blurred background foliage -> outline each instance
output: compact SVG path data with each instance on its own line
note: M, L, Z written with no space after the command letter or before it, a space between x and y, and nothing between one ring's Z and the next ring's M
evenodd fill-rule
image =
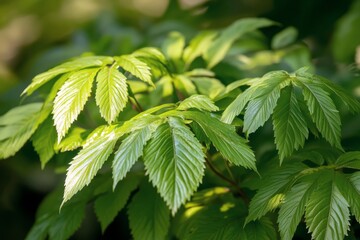
M1 0L0 7L0 114L20 104L19 97L21 92L35 75L72 57L89 53L100 55L117 55L131 52L142 46L159 46L170 31L179 31L189 40L200 30L225 27L241 17L266 17L281 23L256 34L250 34L238 42L231 51L231 56L213 69L225 85L243 77L260 76L269 70L282 69L291 71L308 64L319 73L337 82L356 96L360 97L360 0L310 0L296 1L274 0L78 0L53 0L49 1L33 0ZM67 154L60 154L54 164L41 171L39 159L29 142L16 156L0 162L0 233L2 239L23 239L33 223L37 206L46 194L64 181L63 171L59 166L64 166L72 156ZM130 239L126 217L123 212L119 215L102 236L101 231L92 210L88 210L82 226L73 239L109 239L115 235ZM350 150L359 150L360 134L360 117L344 115L343 124L343 144ZM264 155L268 149L274 150L271 127L267 126L252 137L252 144L258 157Z

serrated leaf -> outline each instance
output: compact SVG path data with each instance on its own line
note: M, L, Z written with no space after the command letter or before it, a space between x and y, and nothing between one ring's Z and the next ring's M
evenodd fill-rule
M173 79L176 90L181 91L179 92L187 94L187 96L191 96L192 95L197 94L196 87L192 81L187 76L183 75L176 75Z
M295 81L302 86L302 91L304 98L306 102L312 118L315 123L317 128L325 139L333 146L342 149L340 141L341 133L340 127L341 123L339 112L336 108L334 103L327 92L323 90L323 89L319 84L313 83L306 79L299 79L299 81Z
M26 142L32 135L38 127L39 122L37 121L39 117L39 113L43 104L41 103L32 103L26 105L20 106L12 109L2 116L0 118L0 159L4 159L14 155Z
M130 176L121 181L118 185L113 192L108 192L102 195L95 200L94 207L95 213L101 225L102 232L104 232L108 226L114 219L118 213L126 204L129 198L131 193L136 189L141 179L137 176Z
M154 86L154 84L151 79L151 74L149 66L135 57L131 55L123 55L119 57L114 57L118 65L126 71L130 73L141 80L153 86Z
M161 125L154 134L152 138L147 145L143 156L146 170L152 183L157 187L159 192L171 210L174 215L178 209L191 195L196 189L200 183L204 174L205 163L204 154L202 150L202 146L194 136L187 126L180 119L173 117L169 117L168 123Z
M99 69L84 69L73 73L60 89L56 96L54 100L53 117L56 128L58 135L58 143L63 138L71 126L71 125L77 118L79 114L83 109L91 93L92 84L95 76Z
M107 126L105 127L100 127L94 131L91 137L89 137L85 144L83 148L74 158L70 163L70 167L68 168L65 183L65 189L64 194L63 201L62 205L85 186L89 184L98 171L111 154L117 140L120 136L115 135L114 126Z
M360 196L360 188L357 188L353 181L354 179L354 175L348 178L347 176L341 173L337 173L335 176L335 183L337 187L348 203L350 207L352 213L355 217L358 222L360 222L360 200L359 202ZM355 173L358 174L359 172Z
M343 154L336 160L335 164L340 168L351 168L360 170L360 151L351 151L353 152L348 152Z
M288 74L281 72L277 72L279 73L268 74L263 77L262 84L257 87L258 92L256 97L250 100L245 112L244 117L244 127L243 131L249 134L256 131L260 127L268 120L273 111L280 96L280 90L288 84Z
M215 118L207 114L200 112L191 111L187 111L182 113L185 117L195 121L202 129L213 144L220 152L224 157L226 159L235 165L240 166L251 169L257 172L255 163L256 161L254 154L244 139L239 136L231 125L226 124Z
M252 240L272 240L277 239L277 233L275 229L271 220L267 218L262 218L262 219L247 224L244 229L246 233L247 239Z
M55 126L54 128L53 123L53 122L51 117L48 117L40 126L32 137L33 145L36 151L39 155L40 156L41 168L43 169L48 161L50 160L55 153L54 146L56 142L56 136L57 138Z
M60 143L55 143L54 149L61 152L70 151L74 150L82 146L85 140L87 135L87 131L85 129L77 127L73 127L75 128L72 128L65 138L64 137Z
M347 202L340 192L333 180L327 181L323 178L324 183L315 190L311 195L306 205L305 219L307 226L309 230L312 234L312 238L316 240L329 239L343 239L349 229L349 206Z
M147 183L142 185L139 192L134 196L129 206L128 211L129 219L129 223L132 235L135 240L146 240L151 239L162 240L166 237L170 224L170 214L168 208L163 200L156 191L151 185Z
M189 66L195 59L203 54L209 47L212 42L213 38L218 34L214 31L204 31L202 32L201 32L191 40L189 46L185 48L183 58L185 63Z
M197 90L200 94L208 96L211 99L215 99L225 88L222 82L216 78L203 76L198 76L196 77L192 77L190 78L196 87Z
M322 85L329 90L335 94L335 95L339 100L339 102L342 102L350 111L355 112L360 112L360 102L355 99L355 98L351 96L339 86L337 85L333 82L323 77L309 73L305 71L297 71L295 75L301 78L310 79L315 82Z
M158 70L164 75L168 73L167 64L168 64L166 59L162 52L157 49L157 48L150 47L146 47L138 50L132 53L132 55L149 66L152 71L157 70Z
M185 44L185 39L183 35L181 33L177 32L171 32L167 38L164 41L162 45L162 49L165 55L169 58L176 61L177 60L181 58Z
M314 188L314 183L308 182L301 182L293 187L286 195L283 203L280 208L278 219L280 235L281 235L281 239L285 240L289 240L293 239L294 234L299 223L300 223L301 219L304 214L305 210L305 205L312 192Z
M85 215L85 211L86 203L84 202L76 202L63 209L50 225L49 232L49 239L54 240L65 240L69 238L80 226Z
M126 78L123 74L118 71L118 65L113 65L110 67L103 67L98 73L96 77L97 86L96 93L96 103L99 107L101 115L106 121L110 124L115 120L118 115L123 109L125 107L128 100L128 96Z
M45 240L48 234L49 227L50 227L55 218L55 216L51 214L45 214L38 218L37 218L33 226L32 226L30 230L25 238L25 240Z
M300 108L296 97L292 87L287 87L282 90L280 99L278 101L277 105L274 110L273 117L273 123L275 139L276 147L279 151L280 163L281 163L283 159L290 156L294 150L297 150L304 145L305 141L308 137L309 132L308 131L307 126Z
M179 110L185 110L193 108L195 108L199 110L202 110L210 112L214 111L218 111L219 109L213 102L212 100L211 100L207 97L203 95L193 95L181 102L177 108Z
M124 178L131 168L135 163L143 154L143 150L145 145L152 135L153 133L162 122L157 121L152 123L144 128L134 131L126 138L123 141L119 148L115 154L112 166L113 178L113 188L115 188L118 182Z
M274 22L264 18L248 18L244 19L241 19L235 22L220 33L220 35L215 39L211 45L204 54L204 58L207 60L209 69L213 67L223 59L233 43L245 34L252 31L256 30L256 29L269 26L274 25Z
M110 57L94 56L90 56L88 57L81 57L71 61L66 62L47 71L38 75L33 79L31 84L24 90L22 94L26 94L30 95L31 94L37 89L55 77L59 75L64 73L91 67L101 66L112 62L114 60Z
M251 221L259 219L267 213L277 208L283 200L285 196L285 188L290 186L288 185L292 183L294 176L306 168L301 164L292 164L290 165L285 165L278 169L274 170L268 174L268 176L263 179L261 187L252 199L249 206L249 214L246 219L246 224Z

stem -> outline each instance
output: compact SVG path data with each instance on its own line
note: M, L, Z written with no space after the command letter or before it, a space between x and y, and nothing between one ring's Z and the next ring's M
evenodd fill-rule
M142 107L138 101L137 100L135 96L130 87L129 85L128 88L129 93L130 97L130 100L132 103L134 109L139 112L143 112L144 111Z
M243 191L237 184L236 182L230 179L225 176L214 167L208 159L209 158L205 158L206 162L209 167L214 173L216 175L222 179L223 180L227 182L235 188L239 194L242 199L247 203L249 202L249 200L247 196Z

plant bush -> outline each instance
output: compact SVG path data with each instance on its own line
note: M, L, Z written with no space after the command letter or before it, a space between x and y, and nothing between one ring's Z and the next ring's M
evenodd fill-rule
M128 219L133 239L292 239L299 224L305 224L313 239L343 239L351 228L350 219L360 222L360 152L341 144L341 114L360 112L360 103L332 81L315 74L305 47L295 43L296 29L286 29L273 38L273 52L257 51L246 45L247 39L258 39L261 34L258 29L275 25L271 20L260 18L249 18L237 21L222 31L202 31L188 42L180 32L172 32L159 49L152 47L141 48L130 54L118 56L100 56L86 55L73 59L36 76L23 93L26 103L12 109L0 118L0 158L4 159L14 155L30 139L39 156L42 169L52 158L60 166L67 166L65 188L58 188L45 198L38 210L35 222L26 239L68 239L82 223L87 205L92 205L103 232L121 210L127 206ZM283 62L288 71L273 69L262 76L239 79L230 76L242 76L241 71L251 71L249 66L264 62ZM269 142L264 140L270 132L273 136L268 151L253 150L257 140L265 146ZM240 57L249 50L253 51L246 60ZM259 139L251 138L256 131ZM29 98L35 92L39 94L35 97Z

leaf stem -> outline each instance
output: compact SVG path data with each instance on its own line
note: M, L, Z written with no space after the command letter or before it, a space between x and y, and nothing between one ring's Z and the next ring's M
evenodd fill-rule
M134 93L132 91L129 85L128 86L128 91L130 96L130 100L132 103L134 109L139 112L143 112L144 110L140 104L137 100Z

